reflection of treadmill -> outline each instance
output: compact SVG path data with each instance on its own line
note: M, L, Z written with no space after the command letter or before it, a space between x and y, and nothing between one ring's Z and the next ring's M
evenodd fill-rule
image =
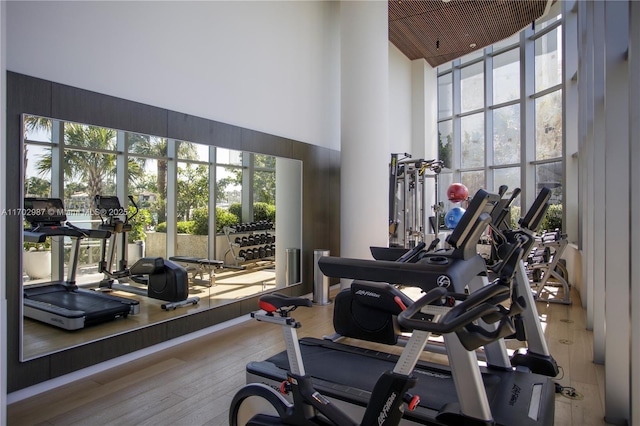
M416 387L411 389L412 394L420 396L420 404L415 410L405 412L405 419L420 423L457 425L475 418L476 422L468 424L538 425L553 424L555 386L549 377L509 367L494 367L490 362L486 368L479 368L473 348L501 341L500 335L491 335L490 329L485 329L488 333L470 349L453 333L444 334L444 338L451 367L429 363L419 363L413 371L418 380ZM464 288L475 275L475 255L470 257L472 246L470 242L478 236L491 220L481 204L472 216L466 215L448 240L458 255L428 257L417 264L324 257L317 263L326 276L374 280L421 286L427 290L435 283L449 282L449 290ZM375 383L383 372L393 370L398 357L389 354L319 339L304 338L299 341L307 374L313 377L314 386L320 393L339 402L340 406L358 418L366 407ZM253 362L247 365L247 382L259 382L276 387L285 379L289 364L286 353L281 353L261 362ZM521 303L516 292L511 303Z
M23 290L23 312L24 316L68 330L73 330L119 318L125 318L130 314L139 313L139 302L133 300L99 293L78 288L75 282L80 243L83 238L108 238L110 233L102 230L82 229L66 224L66 217L62 200L54 198L24 198L25 219L32 227L24 230L24 240L28 242L41 243L48 237L70 237L72 242L67 276L67 280L26 286Z

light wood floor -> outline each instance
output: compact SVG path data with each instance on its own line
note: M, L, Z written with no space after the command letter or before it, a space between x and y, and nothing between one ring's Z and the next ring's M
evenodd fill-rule
M249 321L163 351L24 400L8 405L8 425L134 425L138 426L187 425L227 425L228 408L233 395L245 382L244 365L251 360L261 360L283 349L281 330L277 326ZM592 333L585 329L585 311L580 307L579 296L573 293L573 306L537 304L543 322L550 350L562 368L560 385L573 387L583 399L571 399L556 394L556 425L604 425L603 399L604 367L592 363ZM303 324L298 336L320 337L333 331L331 321L333 305L315 306L310 309L298 309L293 316Z

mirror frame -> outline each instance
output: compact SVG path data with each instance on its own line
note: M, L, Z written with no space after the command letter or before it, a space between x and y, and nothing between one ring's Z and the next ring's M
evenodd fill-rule
M301 160L303 164L303 201L301 266L302 270L302 283L283 289L285 293L295 296L309 294L313 287L313 250L319 247L330 250L332 255L339 255L340 222L340 152L335 150L191 115L127 100L13 72L7 71L7 167L5 177L9 183L21 172L22 153L19 149L22 113L25 113L141 133L232 149ZM242 316L256 309L258 296L245 299L199 313L154 325L24 362L19 359L20 286L9 283L21 283L21 262L12 258L5 271L7 286L7 392L13 392L91 366L203 330ZM22 225L20 216L6 216L7 254L20 248ZM23 189L18 185L6 185L6 207L20 209Z

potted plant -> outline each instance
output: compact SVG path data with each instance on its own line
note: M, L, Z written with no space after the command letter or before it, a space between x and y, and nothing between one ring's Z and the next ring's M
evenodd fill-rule
M44 243L36 243L24 242L23 247L23 271L28 275L30 279L40 279L49 278L51 275L51 244L50 239L46 239Z
M128 248L127 257L129 265L131 265L144 256L144 241L146 237L145 230L146 227L151 224L151 216L148 210L144 209L140 209L135 216L133 216L129 223L133 226L127 235ZM135 212L135 208L129 207L129 213L130 217Z

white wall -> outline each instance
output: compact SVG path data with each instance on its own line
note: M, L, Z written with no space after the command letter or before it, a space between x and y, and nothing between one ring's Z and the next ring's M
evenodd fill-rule
M13 71L77 87L294 139L339 150L340 89L339 58L339 2L279 2L275 1L239 2L167 2L163 1L125 2L16 2L7 3L7 69Z
M397 47L389 42L389 144L390 150L389 155L392 153L410 153L414 154L412 147L412 63Z

